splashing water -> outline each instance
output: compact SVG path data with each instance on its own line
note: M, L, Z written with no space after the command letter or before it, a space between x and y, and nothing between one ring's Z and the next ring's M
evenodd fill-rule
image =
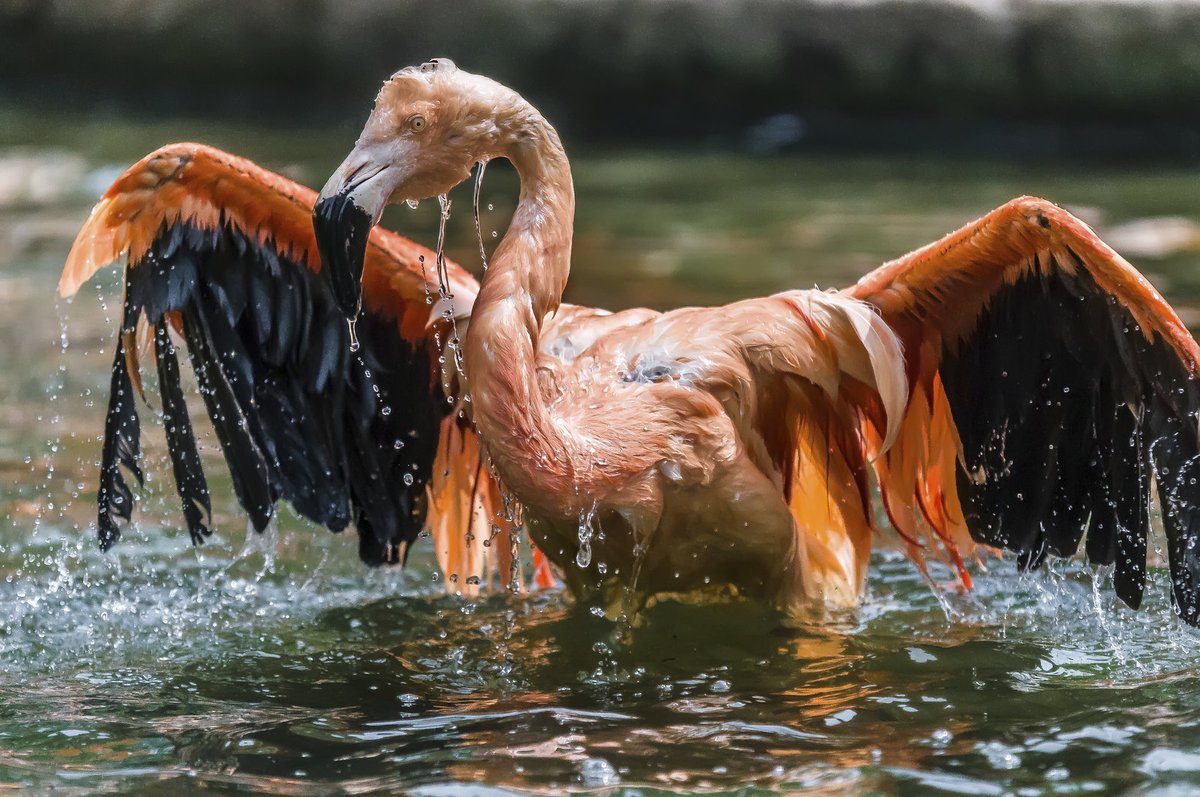
M451 337L448 343L458 373L466 375L460 338L458 332L456 315L453 309L453 295L450 291L449 280L444 251L445 247L446 227L450 217L451 201L447 195L441 193L438 197L440 211L436 250L435 271L437 275L439 296L446 308L443 312L443 317L448 320L451 328Z
M262 560L261 568L253 579L257 582L261 581L265 574L274 573L278 560L278 549L280 537L278 516L272 516L265 529L261 532L256 530L252 521L247 518L246 525L245 541L241 549L231 561L230 567L242 560L258 555Z
M582 569L587 569L592 561L592 553L591 542L594 534L593 523L597 507L594 501L589 509L580 511L578 531L578 540L579 546L575 561L577 566Z
M453 298L449 288L449 280L444 253L446 234L446 227L451 215L452 202L446 194L439 194L438 199L440 211L435 256L435 270L438 281L439 294L444 300Z
M480 258L483 272L487 271L489 264L481 229L480 197L485 170L489 161L485 159L480 161L477 165L473 196L473 205L475 234L478 245ZM489 205L487 209L491 210L493 206Z
M430 288L430 284L426 266L425 255L418 255L418 260L421 270L424 289L425 300L427 305L432 305L435 300L432 292Z

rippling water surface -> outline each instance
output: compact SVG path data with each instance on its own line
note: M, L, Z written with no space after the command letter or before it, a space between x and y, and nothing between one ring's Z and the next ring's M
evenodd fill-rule
M1020 576L1011 562L993 562L973 594L937 596L902 558L884 548L871 563L869 595L862 609L811 627L789 628L760 606L658 606L623 644L610 624L573 608L559 591L469 600L445 594L423 549L404 572L360 568L353 542L286 516L273 534L248 539L212 444L204 453L217 498L216 539L198 551L189 546L169 487L160 427L146 424L150 481L134 525L110 555L96 551L91 523L118 283L111 272L68 303L55 303L52 289L71 237L117 166L168 140L197 137L252 156L316 186L340 158L354 134L267 133L189 122L123 126L14 116L0 140L5 148L38 141L39 149L0 152L0 785L78 792L139 790L164 793L259 789L285 794L359 793L377 789L443 794L571 789L617 793L732 792L1044 794L1112 792L1185 793L1200 784L1200 639L1170 616L1160 570L1145 611L1134 615L1111 600L1105 577L1076 562L1056 562L1050 572ZM1107 234L1159 250L1134 258L1193 322L1200 295L1200 237L1188 244L1187 224L1200 220L1200 172L1166 168L817 158L753 159L730 155L625 153L578 155L579 224L571 299L613 307L711 302L791 287L845 285L878 262L927 241L1021 192L1040 193L1071 206ZM485 190L485 239L512 208L511 176L494 167ZM433 238L433 208L389 215L389 223L428 243ZM457 258L473 265L468 188L454 221Z

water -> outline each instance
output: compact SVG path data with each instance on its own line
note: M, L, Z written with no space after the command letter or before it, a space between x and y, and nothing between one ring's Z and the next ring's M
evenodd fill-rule
M61 308L50 298L66 248L115 160L128 161L167 139L198 137L247 153L319 185L350 143L329 135L275 134L179 122L91 136L85 123L44 128L27 119L0 136L53 142L81 156L79 179L49 200L17 197L0 212L0 785L77 793L138 790L166 794L258 790L282 794L404 790L426 794L468 794L467 783L508 791L914 794L1182 793L1200 781L1200 640L1171 617L1160 570L1140 615L1116 607L1103 579L1075 562L1057 562L1051 572L1019 576L1010 563L993 564L971 595L935 595L907 562L888 548L875 555L865 606L816 626L789 629L762 607L659 605L619 639L614 623L573 608L559 591L468 600L446 594L427 545L418 545L405 572L360 567L353 539L310 528L285 512L276 532L246 547L244 527L211 439L202 452L215 494L214 541L193 550L170 489L161 429L145 417L149 483L133 524L113 553L98 553L90 526L119 286L111 272ZM1041 193L1073 205L1108 230L1135 219L1172 214L1200 220L1200 173L1167 169L816 158L761 160L735 156L625 153L576 157L580 214L571 299L613 307L711 302L787 288L847 284L877 262L928 240L1020 192ZM1200 252L1136 260L1192 321L1200 305ZM511 171L498 162L489 169L479 221L489 248L513 205ZM447 252L464 264L479 263L472 213L448 221ZM432 243L441 209L427 205L388 216L388 222Z

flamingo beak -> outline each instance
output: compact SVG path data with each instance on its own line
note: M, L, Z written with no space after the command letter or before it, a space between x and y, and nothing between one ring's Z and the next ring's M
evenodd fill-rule
M378 166L357 147L324 186L314 207L313 222L317 247L322 263L322 272L330 287L337 306L349 320L355 319L361 310L362 280L366 249L371 230L378 221L395 186L389 168Z

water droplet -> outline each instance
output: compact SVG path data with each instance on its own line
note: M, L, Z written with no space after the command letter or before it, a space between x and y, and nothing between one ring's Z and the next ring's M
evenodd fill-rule
M414 483L414 478L413 474L409 473L405 473L402 477L403 482L407 486L412 486Z
M413 199L405 199L405 204L410 208L416 210L419 206L419 200Z
M591 787L602 786L613 786L619 783L620 779L616 771L608 761L602 758L586 758L579 765L580 777L583 785Z
M479 202L482 183L487 161L479 161L476 176L473 199L474 219L476 236L482 265L482 268L486 271L489 265L481 231ZM492 207L490 203L487 209L491 210Z
M578 533L579 548L577 552L576 563L581 569L586 569L591 563L592 558L591 539L593 535L592 522L597 508L594 502L590 510L580 510Z

